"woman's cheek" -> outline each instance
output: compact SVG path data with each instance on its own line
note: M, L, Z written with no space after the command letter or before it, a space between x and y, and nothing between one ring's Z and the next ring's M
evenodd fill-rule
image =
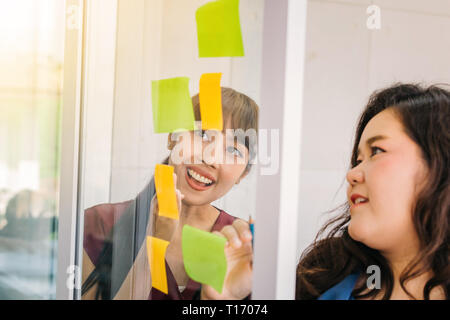
M218 176L219 185L217 185L217 192L221 194L218 196L220 197L228 193L235 185L239 179L242 173L239 167L236 167L236 165L225 165L221 167L219 178Z
M389 183L389 177L396 174L401 167L401 163L397 160L395 156L386 154L381 154L377 156L379 157L373 159L371 164L368 169L370 170L369 175L373 175L382 176L387 184Z
M403 193L405 189L404 181L405 177L402 171L403 169L393 157L386 156L375 161L367 168L365 179L369 200L374 214L381 217L381 213L390 211L401 202L402 204Z
M217 198L219 198L223 196L228 193L228 191L232 188L234 184L232 180L227 177L223 177L219 178L219 183L216 187L215 189Z
M374 249L381 250L390 250L401 242L404 237L409 238L411 229L411 220L412 216L411 205L413 198L412 192L413 188L413 176L408 164L402 165L390 157L385 159L381 159L367 171L366 180L369 198L369 206L366 212L367 218L356 225L353 232L359 236L366 245Z

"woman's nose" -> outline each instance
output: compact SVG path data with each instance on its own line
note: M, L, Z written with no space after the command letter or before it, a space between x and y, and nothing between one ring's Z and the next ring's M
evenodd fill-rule
M222 160L222 154L218 148L218 144L217 146L215 142L211 142L209 141L203 143L203 147L202 162L207 165L211 167L216 168L218 164L220 164Z
M217 169L217 163L213 161L214 162L208 162L204 160L206 159L203 159L202 162L206 165L214 169Z
M364 174L360 167L358 166L355 167L349 170L346 177L349 184L353 185L364 182Z

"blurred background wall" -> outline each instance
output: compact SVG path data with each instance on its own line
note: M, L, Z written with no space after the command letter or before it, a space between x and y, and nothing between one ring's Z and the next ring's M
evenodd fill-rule
M64 63L65 3L59 0L22 0L14 1L0 0L0 299L50 299L55 297L55 265L59 188L63 70Z
M435 83L450 83L450 1L442 0L374 0L310 0L308 4L303 121L302 126L302 150L299 199L300 203L298 238L299 254L311 243L319 229L330 215L325 213L346 201L346 185L345 177L349 164L354 133L358 117L368 100L369 95L375 90L388 86L398 81L428 84ZM365 11L372 3L380 8L381 29L368 29L366 23L370 15Z

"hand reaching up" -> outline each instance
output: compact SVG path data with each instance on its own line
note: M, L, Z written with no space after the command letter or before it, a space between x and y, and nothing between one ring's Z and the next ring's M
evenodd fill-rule
M161 216L158 214L159 210L157 196L155 194L151 201L150 210L150 222L147 227L147 235L162 239L170 242L179 223L179 219L175 220L170 218ZM180 215L182 207L182 201L184 197L180 190L176 188L177 184L177 177L175 173L173 175L177 201L178 211Z
M201 299L228 300L228 299L235 300L242 299L246 297L250 294L252 286L252 262L253 258L252 235L248 223L240 219L236 219L232 225L225 226L220 232L216 231L213 233L226 238L227 242L225 248L225 254L227 261L227 270L224 282L222 293L218 293L215 289L207 285L202 285Z

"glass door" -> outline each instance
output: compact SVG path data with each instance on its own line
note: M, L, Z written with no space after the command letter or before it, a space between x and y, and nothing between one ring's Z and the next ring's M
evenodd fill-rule
M70 251L70 244L75 242L75 234L67 231L76 228L76 216L77 180L73 173L78 169L78 140L81 96L80 92L83 7L83 0L24 0L12 1L0 0L0 241L0 299L62 299L71 297L70 274L66 274L67 264L76 264L67 257L74 257L74 250Z
M0 299L54 299L56 292L55 270L56 264L60 169L62 97L64 54L64 44L65 2L58 0L35 1L31 0L0 1L0 211Z

